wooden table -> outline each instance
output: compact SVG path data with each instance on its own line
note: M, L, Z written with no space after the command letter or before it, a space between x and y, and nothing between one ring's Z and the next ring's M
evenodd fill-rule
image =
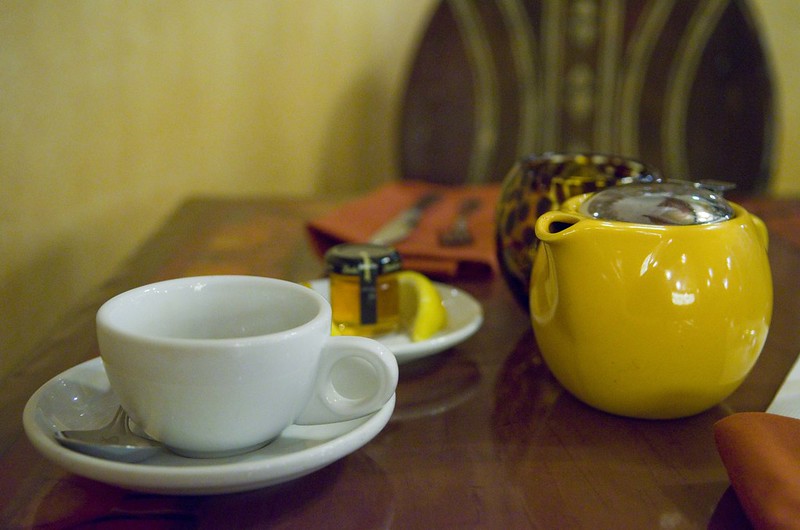
M268 527L289 528L728 528L747 527L714 446L712 423L734 411L765 410L800 350L800 201L749 200L744 205L763 216L773 234L769 251L776 286L774 319L763 354L743 386L720 406L691 418L668 421L646 421L616 417L586 407L562 390L541 362L525 313L516 305L502 280L453 282L478 298L485 306L485 325L472 339L442 354L402 368L395 414L385 429L362 449L313 474L279 486L246 493L204 497L157 496L131 492L69 474L37 454L23 433L20 417L26 400L41 384L66 369L97 354L93 317L100 304L116 293L160 278L209 273L243 273L302 280L319 276L323 268L307 242L303 222L336 206L337 200L244 200L200 198L186 202L113 278L70 315L49 342L41 347L24 367L3 381L0 407L0 527L64 526L89 521L97 527L216 528Z

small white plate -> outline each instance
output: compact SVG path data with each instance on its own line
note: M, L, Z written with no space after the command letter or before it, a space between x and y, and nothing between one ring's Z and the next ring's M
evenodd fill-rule
M298 478L328 465L360 448L377 435L389 421L395 405L395 396L380 410L366 417L340 423L310 426L291 425L274 441L261 449L239 456L214 459L194 459L182 457L165 450L142 462L133 464L110 461L74 452L57 443L53 436L56 430L97 428L110 420L119 403L110 387L102 362L99 357L73 367L47 382L33 394L27 403L23 415L24 428L33 445L47 458L76 474L102 482L148 493L193 495L231 493L257 489Z
M422 341L413 342L407 333L399 332L372 337L388 347L395 355L399 365L407 362L439 353L464 341L475 333L481 326L483 322L483 310L479 302L469 294L462 290L450 285L433 282L442 299L443 304L447 312L447 321L445 327L430 338ZM323 295L326 299L330 299L329 279L318 279L307 283L313 289Z

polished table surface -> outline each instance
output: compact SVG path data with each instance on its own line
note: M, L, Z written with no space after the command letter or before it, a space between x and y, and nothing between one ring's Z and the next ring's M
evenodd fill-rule
M772 234L769 252L775 285L775 307L769 338L757 364L741 388L720 405L695 417L666 421L635 420L605 414L581 404L561 388L542 363L525 313L516 305L501 278L451 282L474 295L484 306L485 324L471 339L441 354L402 367L394 415L383 431L363 448L317 472L285 484L247 493L188 497L139 494L72 475L37 454L22 430L21 415L26 401L39 386L65 369L97 355L93 316L101 302L126 289L160 279L201 274L253 274L301 281L321 275L322 261L310 250L304 222L341 204L341 200L224 199L198 198L186 202L113 277L67 317L57 331L25 365L2 382L0 401L0 528L85 526L95 528L245 528L250 527L299 528L748 528L716 450L712 433L713 422L736 411L765 411L800 350L800 200L744 199L744 205L764 218Z

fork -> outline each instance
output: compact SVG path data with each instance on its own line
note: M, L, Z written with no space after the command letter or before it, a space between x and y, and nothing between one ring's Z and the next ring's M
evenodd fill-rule
M469 228L468 217L480 207L480 200L475 197L464 198L460 205L457 214L451 225L444 231L439 233L439 243L443 246L463 246L471 244L474 238Z

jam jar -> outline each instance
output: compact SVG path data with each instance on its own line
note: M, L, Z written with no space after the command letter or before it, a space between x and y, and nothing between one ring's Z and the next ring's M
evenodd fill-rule
M333 326L338 333L345 335L373 336L395 331L400 325L399 308L399 294L397 272L403 267L399 253L392 247L370 244L340 244L329 249L324 256L330 283L330 299L333 316Z

